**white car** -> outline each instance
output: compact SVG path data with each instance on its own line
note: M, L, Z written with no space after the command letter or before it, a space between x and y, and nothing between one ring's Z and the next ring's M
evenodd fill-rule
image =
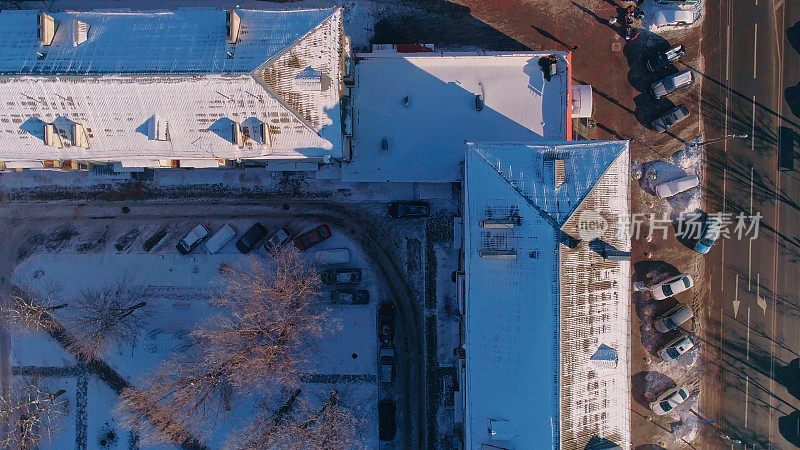
M664 333L668 332L676 328L693 317L693 313L690 307L682 304L678 304L673 308L657 318L654 323L656 329L661 332Z
M670 278L669 278L651 287L651 293L654 299L658 300L662 300L690 289L694 285L693 278L688 274L681 274Z
M684 70L664 78L653 83L651 87L651 91L656 99L660 99L677 90L693 83L693 73L689 70Z
M687 25L692 24L697 20L695 14L694 10L690 9L686 10L680 9L660 9L654 13L654 25Z
M650 407L653 412L658 415L666 414L685 401L689 396L688 390L684 387L680 386L667 391L660 396L656 401L650 403Z
M667 198L696 187L699 185L699 178L695 175L689 175L680 178L662 183L656 186L655 189L656 195L660 198Z
M292 239L291 234L288 228L282 227L273 232L267 240L263 246L265 250L269 251L285 244Z
M201 224L199 224L191 230L184 238L180 240L176 247L179 252L183 255L190 253L210 232Z
M673 361L694 347L694 343L686 333L682 333L681 335L663 347L659 352L659 357L664 361Z

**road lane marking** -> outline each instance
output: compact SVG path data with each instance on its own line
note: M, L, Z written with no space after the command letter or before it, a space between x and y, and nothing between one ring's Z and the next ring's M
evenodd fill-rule
M744 423L744 427L747 428L748 424L748 417L749 395L749 376L746 375L745 394L745 410Z
M729 23L727 27L726 46L726 81L729 80L730 58L730 45L731 31L731 27Z
M750 361L749 360L750 346L750 319L751 315L750 313L751 311L749 306L748 305L747 312L747 324L746 345L746 360Z
M754 39L753 66L753 76L754 80L756 78L757 60L757 42L758 40L757 35L758 27L758 23L754 23Z
M756 103L756 97L757 96L753 95L752 104L752 109L751 132L751 151L754 151L755 139L755 125Z
M735 280L735 297L733 302L734 314L734 318L736 319L738 314L738 310L740 303L738 299L738 287L739 275L740 274L736 273Z
M764 315L766 314L766 310L767 304L766 300L760 296L760 273L757 273L757 287L756 291L757 295L756 299L757 301L757 305L762 308Z
M750 206L749 208L750 214L752 217L753 209L753 192L754 168L755 167L751 166L750 181Z
M748 241L748 249L749 247L748 254L748 292L752 291L751 290L751 284L752 278L751 274L752 264L752 241L750 238Z

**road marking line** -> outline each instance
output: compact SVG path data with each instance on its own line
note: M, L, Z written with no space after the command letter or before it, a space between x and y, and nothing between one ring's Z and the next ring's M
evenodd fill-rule
M744 427L747 428L748 424L748 417L749 395L749 376L746 375L745 396L745 408Z
M758 23L754 23L754 42L753 63L753 76L754 80L756 78L757 58L757 42L758 40L757 35L758 27Z
M751 274L752 262L752 240L748 240L748 248L749 246L748 255L748 292L752 291L751 290L751 282L752 278Z
M730 45L731 31L731 27L729 23L727 27L726 46L726 81L729 80L730 58Z
M752 217L753 209L753 192L754 168L755 167L751 166L750 183L750 206L749 208L750 214Z
M746 360L748 360L749 362L750 344L750 322L751 310L749 306L748 305L747 312L747 324L746 345Z
M723 238L722 243L722 252L721 250L722 256L721 266L722 268L721 273L720 292L724 292L724 275L725 269L724 271L725 265L724 261L725 257L725 241Z
M755 125L756 103L756 97L754 94L752 102L752 109L751 132L751 151L754 151L755 133Z

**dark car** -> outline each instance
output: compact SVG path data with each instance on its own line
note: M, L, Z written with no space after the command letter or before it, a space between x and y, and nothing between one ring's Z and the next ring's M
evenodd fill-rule
M391 441L395 438L396 432L396 406L392 400L385 400L380 402L378 406L379 418L379 439L382 441Z
M331 291L330 297L332 303L337 304L365 305L369 303L369 292L365 290L340 289Z
M412 201L406 201L404 202L393 202L389 204L388 212L390 218L421 218L428 217L430 213L430 206L428 202Z
M329 285L346 284L354 285L360 283L362 278L362 274L360 269L329 269L321 272L321 277L323 284Z
M652 128L657 132L661 133L666 131L674 125L687 118L690 114L689 109L684 105L680 105L671 109L661 116L655 119L651 124Z
M394 337L394 307L393 303L387 302L382 302L379 307L378 313L379 325L379 338L382 346L392 346Z
M331 231L328 225L324 224L318 226L311 230L298 236L295 240L295 246L300 250L305 250L314 246L331 237Z
M253 250L262 239L266 236L267 232L266 228L259 223L256 223L246 231L236 243L236 248L242 253L248 253Z
M646 63L647 68L652 72L657 72L667 67L671 63L675 61L685 54L685 50L683 45L678 45L665 51L660 52L648 59Z

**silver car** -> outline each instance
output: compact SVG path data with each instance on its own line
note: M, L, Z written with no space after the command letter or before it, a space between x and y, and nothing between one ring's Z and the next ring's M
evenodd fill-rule
M699 185L699 178L695 175L689 175L677 179L668 181L660 184L655 187L655 193L660 198L667 198L696 187Z
M677 294L685 291L694 286L693 279L689 274L681 274L670 278L669 278L651 287L651 293L654 299L659 300L663 300Z
M673 361L694 347L694 343L686 333L682 333L681 335L663 347L658 353L660 358L664 361Z
M653 412L658 415L666 414L685 401L689 396L689 392L685 387L679 386L665 392L655 401L650 403L650 407Z
M679 89L690 85L693 81L693 73L689 70L684 70L666 77L653 83L651 89L654 96L659 99Z
M679 105L654 120L651 124L652 129L659 133L662 133L666 131L674 125L689 117L690 113L688 108L684 105Z
M661 332L664 333L671 331L687 321L693 317L693 313L690 307L686 305L679 304L657 318L654 323L656 329Z

